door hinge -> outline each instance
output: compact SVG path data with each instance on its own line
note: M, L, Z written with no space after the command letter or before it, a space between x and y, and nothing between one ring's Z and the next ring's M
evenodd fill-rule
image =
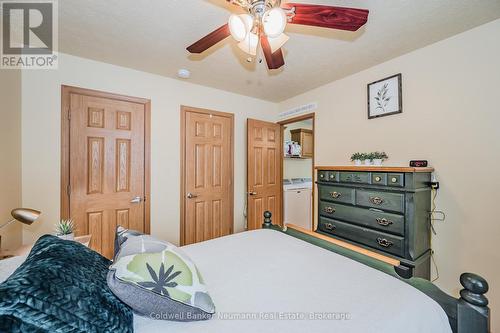
M146 202L147 197L145 196L144 195L144 200L142 201Z
M67 187L67 196L70 197L71 193L71 187L69 184Z
M70 120L71 120L71 109L68 109L67 115L67 119Z

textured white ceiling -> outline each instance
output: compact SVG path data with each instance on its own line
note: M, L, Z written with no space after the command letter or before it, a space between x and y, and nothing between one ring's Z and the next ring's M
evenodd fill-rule
M485 23L500 17L500 0L295 0L295 2L365 8L370 10L368 25L354 33L311 27L288 25L287 32L291 38L284 48L286 66L280 70L269 71L265 64L247 63L245 54L240 51L230 37L201 55L190 55L184 48L228 21L229 13L238 11L238 7L227 5L224 0L65 0L59 2L60 14L60 48L62 52L175 78L178 68L186 68L192 71L191 82L276 102L286 99L324 84L359 71Z

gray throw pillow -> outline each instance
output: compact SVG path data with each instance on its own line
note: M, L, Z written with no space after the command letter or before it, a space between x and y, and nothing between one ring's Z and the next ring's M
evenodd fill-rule
M119 247L107 277L108 285L114 294L133 309L138 314L153 319L176 321L194 321L210 319L215 312L215 306L207 290L201 275L196 266L188 256L180 249L172 244L135 232L129 232L119 226L116 241Z

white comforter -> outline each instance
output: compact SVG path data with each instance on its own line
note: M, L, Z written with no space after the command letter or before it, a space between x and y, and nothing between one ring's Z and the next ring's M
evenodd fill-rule
M210 321L183 323L162 321L136 316L134 322L135 332L142 333L168 332L175 333L257 333L263 332L280 333L331 332L348 333L352 332L417 333L451 333L450 327L445 313L437 303L416 289L388 275L339 255L275 231L260 230L243 233L184 247L185 252L194 260L202 274L217 308L217 315ZM19 265L23 259L0 261L0 274L14 270L5 267Z

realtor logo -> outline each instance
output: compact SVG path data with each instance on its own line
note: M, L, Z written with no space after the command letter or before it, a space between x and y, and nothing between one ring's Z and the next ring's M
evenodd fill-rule
M2 22L1 45L1 55L0 68L5 69L57 69L57 4L56 0L42 0L38 1L0 1Z

